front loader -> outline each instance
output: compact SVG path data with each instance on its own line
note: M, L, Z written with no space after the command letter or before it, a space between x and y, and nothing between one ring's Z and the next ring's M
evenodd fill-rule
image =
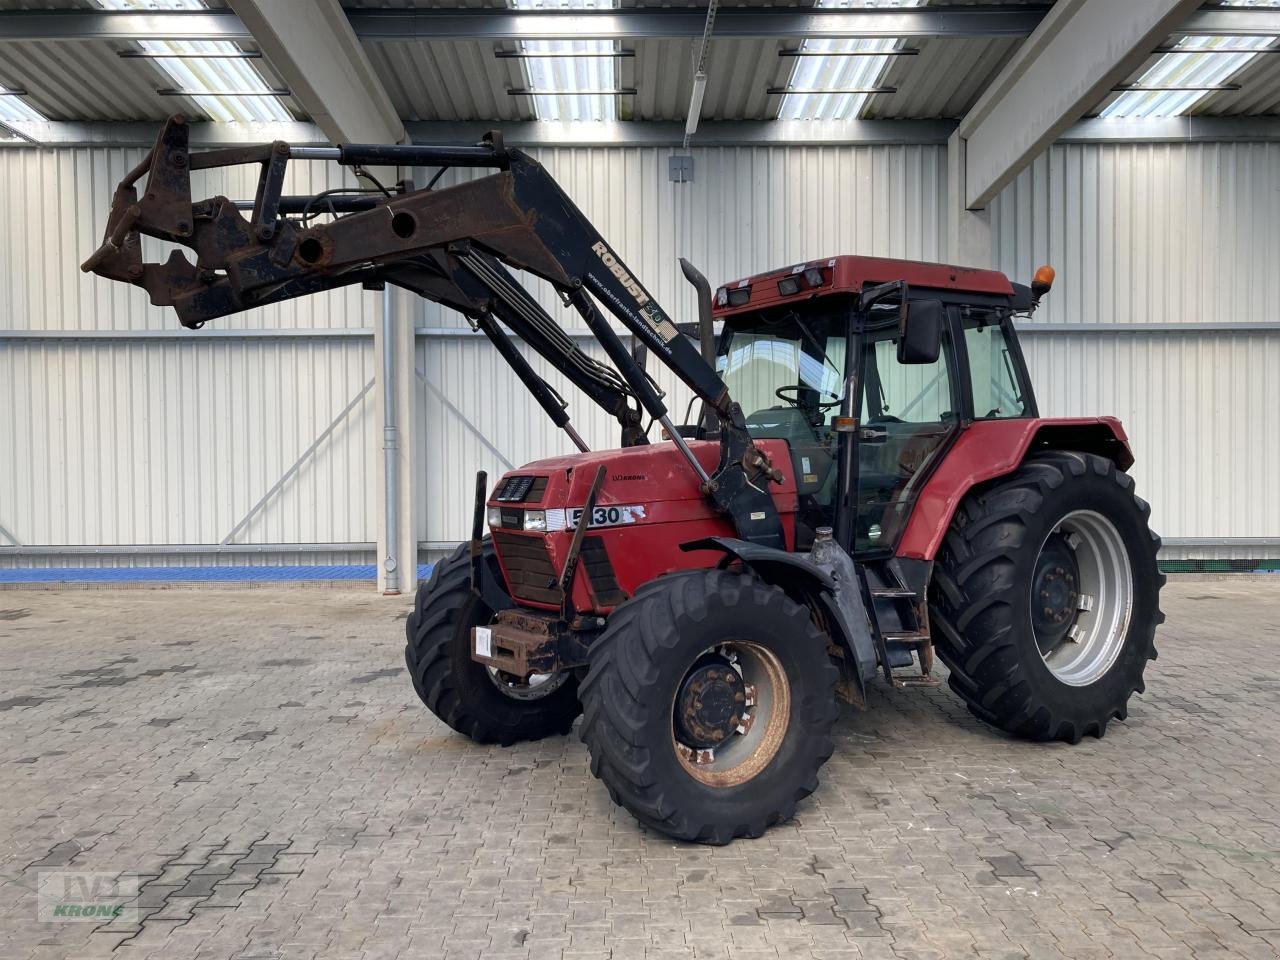
M724 843L790 817L831 753L838 698L863 708L868 685L932 686L935 650L949 668L949 685L983 721L1023 738L1076 742L1124 716L1154 651L1161 582L1146 504L1134 494L1129 443L1115 418L1040 418L1012 320L1030 315L1053 282L1047 267L1026 287L995 271L848 255L812 260L712 288L688 262L681 265L698 292L698 319L678 326L542 167L492 133L477 145L292 147L283 143L191 154L185 121L169 120L149 155L117 188L103 243L83 269L146 288L154 305L172 305L184 326L351 283L393 283L460 312L488 337L578 452L531 463L490 483L478 475L470 541L435 566L407 624L406 662L416 693L439 719L478 742L508 744L569 732L579 716L593 771L640 822L679 839ZM330 159L349 166L482 167L496 172L452 186L305 197L281 196L287 163ZM591 452L570 421L567 402L535 372L511 338L514 333L619 424L620 449ZM192 202L190 170L248 163L262 170L248 219L224 196ZM548 281L602 346L609 363L589 357L521 286L510 267ZM691 423L675 423L643 363L646 353L671 369L701 404ZM189 247L160 264L143 262L142 235Z

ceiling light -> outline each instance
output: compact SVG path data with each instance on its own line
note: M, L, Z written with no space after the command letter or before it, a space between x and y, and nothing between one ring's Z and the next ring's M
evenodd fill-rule
M1132 84L1124 85L1127 89L1100 113L1102 118L1162 118L1182 115L1214 92L1240 88L1226 82L1273 44L1277 38L1265 36L1199 36L1184 38L1166 52ZM1280 7L1280 0L1228 0L1223 6Z
M7 123L36 122L42 122L48 119L22 98L26 95L26 91L9 88L0 88L0 122Z
M615 59L620 53L612 40L587 39L521 41L519 50L528 78L528 85L512 94L532 96L535 116L541 121L617 120L617 96L635 92L620 89ZM613 0L512 0L512 8L524 11L585 9L589 10L612 9L617 5ZM579 34L590 35L589 21L584 19Z
M798 60L786 88L770 88L770 94L784 93L778 115L779 119L836 120L856 119L871 96L895 90L879 83L893 57L901 53L899 38L849 39L807 39L797 51L787 51ZM818 0L816 6L820 8L914 7L922 5L923 0Z
M287 94L271 88L236 43L225 41L190 41L158 38L139 41L138 55L156 61L157 65L176 85L176 90L166 90L163 95L181 95L191 98L209 118L220 122L291 121L295 118L278 98ZM204 10L207 6L200 0L94 0L101 8L116 10Z

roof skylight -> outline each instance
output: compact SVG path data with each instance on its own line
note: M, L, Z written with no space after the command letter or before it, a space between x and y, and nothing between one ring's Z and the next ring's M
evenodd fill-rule
M22 96L13 90L6 88L0 88L0 123L31 122L41 122L48 119L24 100Z
M618 79L614 55L617 51L613 40L576 39L572 40L533 40L520 42L520 52L529 56L523 60L526 66L536 117L541 120L564 121L610 121L618 119L617 102ZM524 10L612 9L617 6L615 0L512 0L513 9ZM589 28L584 18L581 33L588 34Z
M1174 51L1165 53L1136 82L1134 86L1166 89L1131 90L1120 95L1100 113L1103 118L1162 118L1182 115L1228 81L1259 55L1258 51L1271 47L1277 38L1265 36L1200 36L1182 38ZM1280 7L1280 0L1229 0L1223 5L1232 6Z
M170 77L178 90L185 91L212 120L224 122L290 121L294 119L273 90L249 61L236 58L243 51L236 43L227 41L190 41L157 39L139 41L140 52L161 58L154 61L157 67ZM200 0L95 0L103 8L121 10L203 10L206 5Z
M878 53L888 54L900 48L902 40L898 38L848 39L808 39L802 44L788 88L791 92L784 95L778 115L781 120L844 120L857 118L883 76L892 57L874 55ZM911 7L923 5L924 0L819 0L814 6L821 8Z

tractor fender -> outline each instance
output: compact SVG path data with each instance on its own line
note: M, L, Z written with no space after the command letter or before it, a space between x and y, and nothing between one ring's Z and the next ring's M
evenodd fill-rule
M860 590L850 591L843 606L837 600L837 584L831 573L812 562L804 555L728 537L715 536L681 544L683 551L716 550L726 554L719 565L722 569L735 560L740 561L764 581L780 587L795 600L816 609L833 641L840 645L852 668L844 673L855 681L859 697L865 697L865 679L877 672L878 662Z
M897 556L917 560L934 559L959 504L973 487L1012 473L1020 467L1027 456L1046 450L1069 450L1097 454L1113 461L1119 471L1127 470L1135 461L1120 420L1112 417L1091 418L1035 418L977 421L965 427L918 493L917 500L896 549Z

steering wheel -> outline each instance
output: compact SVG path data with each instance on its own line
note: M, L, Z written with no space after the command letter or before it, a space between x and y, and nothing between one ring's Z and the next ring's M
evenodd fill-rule
M803 404L799 396L800 391L808 391L816 394L820 392L814 388L798 385L788 385L777 388L774 392L777 398L797 408L802 408ZM819 410L826 410L839 405L841 401L839 397L829 394L835 398L828 402L815 401L812 406ZM795 397L787 396L789 392L797 393Z

